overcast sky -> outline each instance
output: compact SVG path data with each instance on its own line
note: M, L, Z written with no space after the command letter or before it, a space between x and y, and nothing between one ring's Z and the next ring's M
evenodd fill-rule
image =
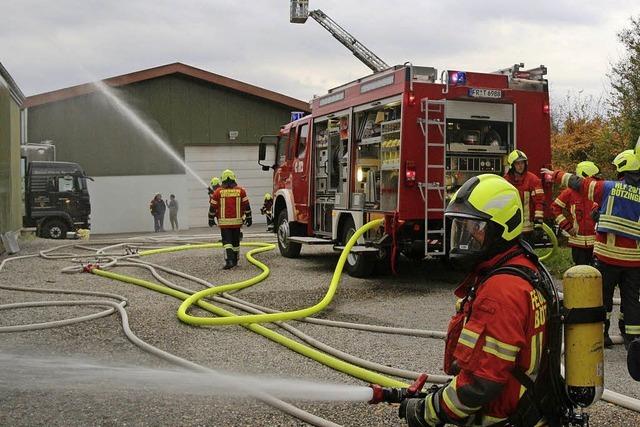
M0 60L27 96L173 62L180 62L305 100L332 87L368 74L369 70L311 18L305 25L289 24L289 2L285 0L0 0L2 13L0 20ZM495 0L466 0L444 1L421 0L310 0L311 9L321 9L389 64L411 63L443 69L459 69L491 72L523 61L528 68L546 64L553 99L563 98L568 91L597 96L606 93L609 64L619 58L623 51L616 38L616 33L629 24L629 17L640 15L640 2L636 0L542 0L523 2Z

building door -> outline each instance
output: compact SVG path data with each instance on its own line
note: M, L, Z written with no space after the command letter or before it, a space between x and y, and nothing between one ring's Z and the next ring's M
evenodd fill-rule
M262 171L257 163L258 145L218 145L214 146L185 146L185 162L208 184L212 176L220 176L223 170L230 169L234 171L239 184L246 189L251 205L254 223L265 223L265 217L260 214L260 207L262 206L264 194L272 191L272 171ZM207 191L194 177L188 175L187 180L189 199L189 227L207 227L208 220L207 215L209 205Z

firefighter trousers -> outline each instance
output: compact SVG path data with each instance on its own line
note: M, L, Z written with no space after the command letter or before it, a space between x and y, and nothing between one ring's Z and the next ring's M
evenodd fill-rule
M240 227L235 228L220 228L223 247L225 250L225 260L230 260L236 265L238 261L238 257L240 249L240 241L241 231Z
M575 265L593 265L593 247L587 248L571 247L572 258Z
M598 260L597 267L602 274L603 284L603 298L605 308L608 314L611 313L613 306L613 296L616 284L620 287L621 303L620 310L624 318L624 322L625 332L630 340L640 336L640 268L636 267L624 267L608 264Z

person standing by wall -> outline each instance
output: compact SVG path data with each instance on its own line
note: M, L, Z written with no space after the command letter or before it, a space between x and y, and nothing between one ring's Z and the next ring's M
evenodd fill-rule
M214 226L216 218L221 232L222 243L225 250L225 262L224 269L229 269L235 267L238 263L240 244L241 228L244 222L249 228L252 224L252 215L248 197L244 188L236 184L236 177L233 171L226 169L222 174L220 178L221 182L221 186L217 188L211 197L210 202L211 206L209 220L209 226Z
M157 193L154 197L150 203L150 212L154 219L154 231L157 232L164 231L163 224L164 217L166 209L165 203L160 193Z
M179 206L178 202L174 194L170 194L170 200L166 204L169 209L169 213L172 231L178 231L179 227L177 218Z

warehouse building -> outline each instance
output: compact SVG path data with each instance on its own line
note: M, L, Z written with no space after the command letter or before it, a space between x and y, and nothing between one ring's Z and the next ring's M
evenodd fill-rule
M10 231L18 231L22 226L22 184L20 168L21 118L21 111L24 100L24 96L11 76L0 62L0 235Z
M160 192L166 200L173 193L180 203L179 220L181 229L206 226L208 203L206 188L158 145L150 134L134 124L137 120L126 111L128 107L206 183L227 168L235 170L240 185L247 187L256 222L265 220L258 214L264 193L271 191L271 171L263 172L257 163L257 144L261 135L277 133L281 125L289 121L292 111L309 111L308 103L274 92L180 63L175 63L102 80L119 101L115 101L96 85L90 83L28 97L25 102L28 142L52 141L56 148L56 160L78 162L94 180L89 186L92 204L92 233L109 233L153 230L148 206L153 194ZM170 228L167 214L165 229Z

